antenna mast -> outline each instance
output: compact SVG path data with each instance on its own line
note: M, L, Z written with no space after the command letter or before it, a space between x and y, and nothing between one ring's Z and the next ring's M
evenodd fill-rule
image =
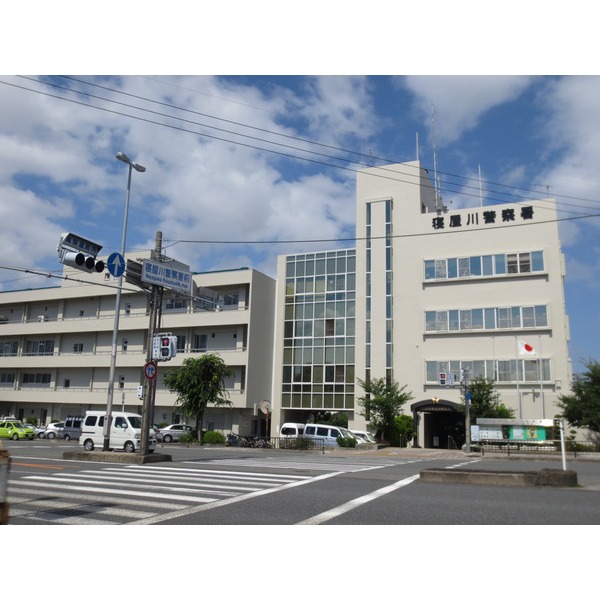
M435 133L435 127L434 108L432 103L431 111L432 109L432 134L433 140L434 162L434 185L436 205L436 209L438 213L447 212L447 207L443 204L439 187L439 181L437 171L437 151Z

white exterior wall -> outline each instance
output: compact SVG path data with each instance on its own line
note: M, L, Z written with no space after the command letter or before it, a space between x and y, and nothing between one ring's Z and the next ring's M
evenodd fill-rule
M70 414L106 407L114 318L116 280L107 274L91 274L65 267L64 274L70 277L58 287L0 293L0 317L5 317L0 324L0 343L17 340L19 350L16 356L0 355L0 374L14 374L16 381L0 383L0 416L23 414L23 418L34 416L47 422ZM155 421L171 421L176 413L176 397L164 388L161 375L183 363L183 359L199 355L192 349L194 334L206 335L206 351L218 353L234 373L226 384L234 409L209 409L205 420L217 429L234 429L249 434L258 417L254 416L254 405L265 399L270 401L275 280L251 269L236 270L197 274L192 277L197 285L214 290L219 294L232 293L239 297L238 305L224 307L217 312L195 311L190 308L165 310L167 291L163 303L161 330L185 336L185 349L169 362L160 362L155 405ZM149 321L147 294L124 282L117 342L117 354L113 404L120 409L124 401L126 409L140 411L143 403L137 397L138 386L142 385ZM27 340L53 340L55 349L51 355L25 355ZM22 384L23 373L50 373L50 383ZM250 329L254 335L250 344Z
M434 229L432 224L437 212L423 212L423 207L435 208L435 200L431 182L416 186L419 175L426 179L426 174L417 162L363 170L357 177L357 237L361 240L357 246L357 274L365 269L365 203L373 202L374 222L372 237L385 237L381 216L381 199L391 199L393 203L393 309L394 379L413 393L415 402L435 397L461 403L459 385L451 389L428 383L425 376L426 360L516 360L516 338L525 340L541 351L541 357L551 360L551 381L533 384L497 383L502 402L515 410L515 416L525 418L551 418L557 413L556 396L567 390L571 375L567 346L568 330L563 289L564 263L560 246L554 200L548 200L453 210L443 214L445 229ZM425 311L533 305L548 305L548 326L540 329L508 329L488 331L425 333ZM436 282L424 280L424 260L519 252L539 251L544 253L544 272L490 277L474 277ZM385 239L374 239L372 356L371 377L385 376L384 284L386 279L381 271ZM364 329L357 325L357 377L365 377ZM496 210L497 218L494 225L483 223L483 211ZM501 210L515 209L516 221L501 222ZM519 217L522 205L533 207L533 218L525 221ZM357 299L365 295L365 278L357 275ZM357 303L357 323L365 318L365 306ZM449 228L450 216L460 216L461 227Z

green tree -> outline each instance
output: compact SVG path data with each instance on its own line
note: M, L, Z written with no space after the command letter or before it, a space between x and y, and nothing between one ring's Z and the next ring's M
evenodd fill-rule
M394 381L388 381L384 378L377 378L366 381L357 380L359 386L363 388L365 396L358 398L358 402L364 407L364 415L378 428L381 430L382 440L390 440L395 424L395 418L402 413L402 408L406 402L410 401L413 397L410 392L405 391L406 386L399 387L398 383Z
M589 360L585 363L587 371L575 375L571 385L572 394L559 396L558 403L562 410L562 416L573 426L587 429L596 433L600 433L600 362L593 360Z
M209 404L216 406L231 406L232 402L228 398L228 393L225 389L225 379L232 374L230 369L217 354L203 354L199 357L184 359L182 366L165 374L164 383L170 392L177 393L178 397L176 403L180 408L182 413L191 418L195 418L200 443L202 443L202 427L204 412Z
M414 428L414 420L412 416L404 414L395 417L394 423L394 427L396 435L398 438L398 446L405 446L413 438Z
M514 411L500 402L500 395L496 389L494 381L483 377L477 377L469 381L469 390L471 395L470 416L471 423L476 423L476 418L514 418Z

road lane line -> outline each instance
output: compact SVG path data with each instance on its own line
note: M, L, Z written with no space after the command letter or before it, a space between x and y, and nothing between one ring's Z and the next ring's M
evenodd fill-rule
M366 495L355 499L328 511L322 513L295 524L299 525L317 525L330 520L354 509L366 503L376 499L393 491L409 484L418 479L421 475L417 474L405 479L404 479Z

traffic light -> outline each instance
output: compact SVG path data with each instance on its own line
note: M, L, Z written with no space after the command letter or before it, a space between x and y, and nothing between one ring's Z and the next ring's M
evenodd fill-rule
M174 336L169 333L167 334L158 334L154 336L153 351L153 359L161 361L166 361L176 356L177 350L177 336Z
M96 260L95 257L87 255L81 252L76 253L74 252L64 252L61 258L61 262L69 266L90 272L95 272L100 273L104 270L105 266L104 262L101 260Z
M95 272L100 273L104 270L105 266L104 262L96 258L102 246L72 233L63 233L60 238L57 249L59 260L63 264L92 273Z
M439 376L439 384L441 385L445 385L446 383L446 373L440 373Z

